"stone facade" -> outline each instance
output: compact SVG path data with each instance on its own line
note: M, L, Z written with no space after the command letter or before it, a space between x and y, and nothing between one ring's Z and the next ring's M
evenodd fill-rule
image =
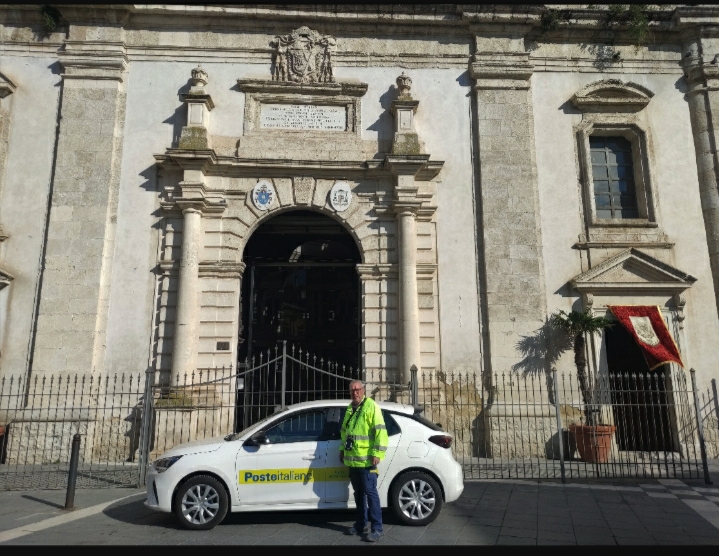
M246 244L256 229L277 214L298 209L319 212L339 222L355 240L360 253L362 367L406 382L410 366L447 374L573 371L570 353L554 354L544 324L553 311L589 308L601 315L611 303L660 305L688 365L696 368L701 384L717 374L712 351L719 338L719 201L716 171L716 14L711 6L661 7L648 11L650 38L639 46L628 23L609 24L604 7L405 6L386 14L369 7L283 9L269 6L65 6L56 32L43 33L38 7L0 8L0 375L83 372L155 372L159 378L207 367L237 365ZM621 135L632 144L639 202L638 217L609 223L596 218L587 138L598 133ZM328 194L338 181L348 183L353 199L347 210L335 210ZM590 342L593 369L606 372L606 346L600 336ZM259 181L269 184L275 196L265 211L252 198Z

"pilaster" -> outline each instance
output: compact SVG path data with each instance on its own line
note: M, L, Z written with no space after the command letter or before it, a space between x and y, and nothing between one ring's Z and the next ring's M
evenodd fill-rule
M123 42L67 40L58 54L62 68L62 96L55 169L38 317L31 368L35 372L86 372L103 370L110 284L115 240L119 180L126 105L125 80L127 61Z
M482 37L477 37L478 51L470 63L470 75L475 81L477 132L480 180L480 220L478 224L482 238L483 258L483 330L492 373L508 372L520 357L515 347L521 336L534 334L543 324L546 316L546 302L541 255L541 236L530 80L533 69L527 52L513 48L522 42L514 37L507 38L506 51L480 50L491 45Z
M697 164L701 204L704 220L717 309L719 310L719 175L716 170L719 166L719 159L717 155L717 131L719 127L719 54L708 61L699 39L685 46L686 53L682 61L688 88L687 100L689 107ZM713 35L718 31L714 27ZM696 31L701 35L702 29Z

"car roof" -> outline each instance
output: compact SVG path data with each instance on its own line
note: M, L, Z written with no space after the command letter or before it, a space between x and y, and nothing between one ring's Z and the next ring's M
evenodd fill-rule
M350 401L347 399L337 399L333 400L321 400L305 402L289 405L287 409L292 411L297 410L316 407L325 407L329 406L344 407L349 405ZM393 402L377 402L380 407L385 410L397 412L409 415L414 415L415 409L412 405Z

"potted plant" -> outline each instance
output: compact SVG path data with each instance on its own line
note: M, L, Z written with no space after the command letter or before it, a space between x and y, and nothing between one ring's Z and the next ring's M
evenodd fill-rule
M550 325L555 328L566 332L573 341L574 358L579 386L584 406L585 424L573 424L568 427L569 431L574 437L580 457L584 462L601 463L607 461L610 452L612 436L616 430L615 426L598 423L598 411L591 408L591 394L587 374L586 345L585 334L591 334L609 327L613 326L613 322L603 317L593 317L589 310L566 312L561 310L550 316Z

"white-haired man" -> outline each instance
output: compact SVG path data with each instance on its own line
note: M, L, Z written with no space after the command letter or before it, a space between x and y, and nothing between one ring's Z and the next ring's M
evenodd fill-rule
M356 523L348 530L348 534L362 534L369 519L370 531L364 539L369 542L376 542L383 533L381 508L377 485L378 472L377 467L387 451L388 435L380 407L372 399L365 396L365 387L361 381L353 380L349 386L351 402L345 413L341 428L340 460L349 468L357 509Z

